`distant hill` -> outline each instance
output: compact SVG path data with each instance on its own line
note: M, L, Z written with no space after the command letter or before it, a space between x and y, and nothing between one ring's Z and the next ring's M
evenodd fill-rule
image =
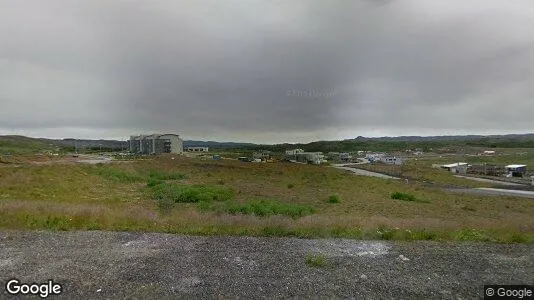
M35 138L13 135L0 136L0 154L4 153L17 153L21 154L28 153L34 153L46 151L55 151L59 150L63 151L72 152L77 150L81 151L89 149L89 150L114 151L128 150L128 141L112 140L107 140L101 139L97 140L83 139L74 139L72 138L58 139ZM202 141L187 140L184 143L184 147L196 147L194 146L209 147L215 149L244 148L255 147L254 143L230 142Z
M127 150L129 146L128 141L108 140L92 140L70 139L63 139L61 140L54 140L55 143L65 146L71 146L81 148L98 148L100 147L105 149L122 150L122 149ZM250 147L255 145L251 143L228 142L202 141L187 140L182 144L186 147L208 147L218 149L231 148Z
M511 134L509 135L491 135L485 136L481 135L449 136L428 136L424 137L418 136L378 137L374 138L360 137L338 141L319 141L303 144L284 144L265 146L268 149L275 151L292 147L302 148L306 151L311 151L332 152L365 150L380 151L399 151L409 149L420 149L425 151L447 147L457 148L470 147L501 148L534 148L534 134Z
M525 141L534 139L534 134L519 134L497 135L469 135L435 136L408 136L386 137L377 137L373 138L359 137L349 140L358 141L372 140L377 141L465 141L488 140L508 140Z
M237 148L249 150L256 150L263 149L275 151L282 151L292 148L301 148L308 151L332 152L365 150L380 151L396 151L419 148L424 151L435 148L452 147L474 147L497 148L534 148L534 134L512 134L508 135L491 135L485 136L481 135L433 136L415 136L381 137L372 138L362 137L337 141L317 141L309 143L261 144L238 142L224 142L188 140L184 141L184 147L200 146L215 149L226 149ZM77 149L85 149L107 151L119 151L128 149L128 142L117 140L94 140L65 138L67 139L55 139L33 138L21 136L7 135L9 136L0 136L0 153L33 153L45 150L54 150L73 151Z
M232 142L225 142L205 141L201 141L188 140L184 141L184 147L208 147L217 149L232 148L247 148L257 146L257 145L252 143Z
M53 151L57 150L58 146L54 143L48 142L44 140L27 137L23 136L11 135L5 136L0 136L0 154L15 153L33 153L41 151Z
M79 139L66 138L61 140L46 140L58 144L58 145L72 147L76 148L81 149L87 148L96 149L100 148L108 150L108 149L113 150L128 150L128 141L110 140L105 140L101 139L97 140Z

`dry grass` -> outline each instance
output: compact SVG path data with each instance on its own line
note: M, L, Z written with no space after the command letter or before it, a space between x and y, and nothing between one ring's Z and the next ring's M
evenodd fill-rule
M263 217L200 210L195 203L176 203L170 211L163 213L158 210L157 202L152 199L145 181L128 181L112 180L95 172L91 167L79 165L54 165L38 166L27 164L17 167L0 167L0 226L6 228L43 228L64 230L77 229L132 230L188 233L194 234L277 235L311 237L334 236L357 238L409 239L449 239L490 240L512 242L534 241L534 201L525 198L491 197L452 194L415 183L409 183L357 176L329 167L284 163L257 164L226 160L218 161L178 158L172 160L167 155L150 160L143 160L125 164L112 164L112 168L143 176L150 170L184 173L188 178L169 181L184 184L220 185L236 190L234 202L245 203L252 199L265 198L283 202L307 205L316 209L314 214L295 219L290 217L276 215ZM391 200L391 194L395 192L407 193L429 202L425 203ZM343 200L333 205L326 200L334 194Z

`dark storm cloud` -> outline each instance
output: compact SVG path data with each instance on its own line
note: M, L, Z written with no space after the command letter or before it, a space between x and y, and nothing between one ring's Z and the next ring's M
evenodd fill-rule
M89 135L95 137L115 137L137 132L175 131L189 138L245 140L268 142L328 139L361 135L533 131L530 113L534 108L534 33L534 5L527 0L510 3L498 0L482 1L401 0L391 1L214 1L14 1L0 0L0 102L0 126L3 130L40 135ZM502 122L509 117L514 122Z

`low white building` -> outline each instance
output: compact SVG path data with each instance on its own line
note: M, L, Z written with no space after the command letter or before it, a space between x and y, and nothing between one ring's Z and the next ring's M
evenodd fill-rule
M187 147L186 150L188 152L207 152L209 151L209 147Z
M384 153L369 153L365 155L365 158L369 160L370 162L381 161L387 155Z
M460 174L466 174L467 172L468 164L463 162L459 162L457 163L456 163L441 165L441 168L450 171L451 173Z
M402 158L393 156L385 156L380 159L383 163L387 164L400 165L401 165L405 162L404 161Z
M286 155L296 155L298 153L302 153L305 151L302 149L290 149L292 150L287 150L285 151Z
M522 177L525 175L527 166L523 164L512 164L514 165L509 165L505 166L505 168L509 174L510 177Z
M272 152L267 150L262 150L254 152L252 157L255 159L266 160L270 160L272 157Z
M295 154L296 161L299 162L315 164L319 165L320 164L326 162L325 157L322 152L303 152Z
M352 155L350 153L344 152L339 154L339 159L342 161L348 161L352 159Z

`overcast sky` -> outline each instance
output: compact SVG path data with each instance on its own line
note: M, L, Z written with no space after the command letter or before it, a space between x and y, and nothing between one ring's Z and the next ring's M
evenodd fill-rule
M125 139L133 133L174 132L188 139L271 143L337 139L372 136L517 133L534 132L534 1L530 0L247 0L116 0L0 0L0 134L21 134L40 137L115 138Z

